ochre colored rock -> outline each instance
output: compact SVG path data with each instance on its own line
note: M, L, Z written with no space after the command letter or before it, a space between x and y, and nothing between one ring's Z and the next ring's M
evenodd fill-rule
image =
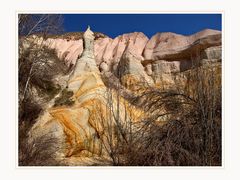
M46 40L35 38L34 40L36 44L43 43L50 48L56 49L57 55L69 65L74 65L73 70L68 78L65 90L72 93L70 100L71 104L59 105L54 105L54 101L62 95L60 94L47 104L44 111L37 120L29 134L30 141L44 134L51 134L61 140L59 144L61 151L58 152L58 158L62 159L68 164L80 165L82 162L79 157L95 155L99 157L109 157L109 135L113 136L117 123L137 122L150 115L142 109L131 104L127 100L120 96L118 91L106 87L101 77L102 72L106 72L118 79L127 90L131 93L141 93L147 88L172 89L179 87L185 88L185 85L190 82L194 85L199 82L187 78L189 73L194 72L194 67L202 65L205 69L214 67L217 73L216 84L221 85L221 71L219 66L221 59L221 34L219 31L207 30L188 36L179 35L172 33L158 33L149 40L143 33L135 33L125 34L112 39L104 36L96 39L89 27L83 35L83 39L75 40L70 39L50 38ZM163 117L158 119L160 125L167 118ZM113 139L111 143L115 143L117 139ZM25 43L26 47L30 44Z
M58 57L65 61L66 64L71 67L76 64L77 60L84 56L86 62L84 66L80 60L77 69L81 69L81 71L90 67L96 68L95 63L100 72L109 72L116 75L119 67L123 64L131 71L131 80L133 76L138 78L142 76L143 80L152 81L153 78L155 84L159 82L160 76L168 76L171 80L171 75L161 75L164 74L171 74L185 71L200 63L210 63L216 61L220 61L221 57L221 32L216 30L207 29L200 32L187 36L168 32L158 33L149 39L142 32L137 32L126 34L124 34L113 39L106 36L98 36L91 34L94 39L93 44L93 52L92 57L87 60L87 56L83 55L83 34L79 39L58 37L52 38L45 40L36 36L32 37L35 43L44 45L56 50ZM126 64L134 64L139 71L138 73L132 73L134 68ZM132 58L125 58L126 54ZM80 82L76 82L78 87ZM26 48L29 44L25 44ZM71 86L75 86L73 82ZM140 62L144 68L141 67ZM124 63L119 63L120 61ZM127 61L132 63L125 62Z
M173 33L157 33L149 40L144 34L140 32L136 32L122 35L112 39L106 36L101 36L94 40L94 54L96 62L98 66L102 63L101 70L104 71L112 71L113 67L116 67L123 54L126 50L132 52L136 57L142 61L153 61L157 60L178 61L186 60L190 63L192 55L195 55L196 49L201 52L210 47L215 46L221 46L221 32L216 30L207 29L200 32L196 33L192 35L186 36ZM70 39L65 39L60 36L57 38L49 38L46 40L34 36L35 42L39 44L43 43L44 45L56 50L59 58L63 59L67 65L75 64L78 58L78 56L82 54L83 50L83 39L74 40L74 38Z
M54 135L60 139L65 140L58 145L62 150L58 157L61 158L67 163L69 162L73 163L72 157L79 157L86 156L90 154L94 154L100 157L108 157L109 141L107 137L113 133L117 122L123 122L125 123L130 121L135 122L144 117L144 112L128 103L125 99L119 97L115 91L107 89L102 80L98 69L95 62L94 55L93 42L94 38L90 29L88 29L84 35L85 50L77 61L75 68L69 78L67 90L73 92L71 99L74 103L71 105L51 106L54 104L49 104L43 114L38 118L36 123L30 132L30 139L35 139L45 133L49 133L54 129ZM116 143L114 138L112 143ZM79 162L75 161L76 166Z

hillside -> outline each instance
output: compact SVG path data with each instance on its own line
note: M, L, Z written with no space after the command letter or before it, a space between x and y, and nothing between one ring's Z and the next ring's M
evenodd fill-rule
M83 33L71 33L60 35L44 37L40 35L33 35L21 38L19 44L19 165L61 165L65 166L90 165L135 165L152 165L156 166L165 165L221 165L221 63L222 59L221 32L215 30L207 29L192 35L186 36L168 32L157 33L150 39L141 32L124 34L113 39L101 33L93 33L89 28Z

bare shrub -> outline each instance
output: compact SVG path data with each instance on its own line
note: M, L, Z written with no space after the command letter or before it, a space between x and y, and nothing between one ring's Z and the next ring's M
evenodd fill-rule
M61 149L59 146L59 139L54 136L54 135L50 133L51 134L46 134L33 140L30 143L27 137L21 137L19 140L19 166L52 166L63 165L61 161L56 159L56 153L60 151Z
M63 89L63 91L62 91L60 96L55 99L54 107L55 106L59 106L66 105L70 106L74 104L74 102L75 101L71 100L72 95L73 97L73 92L71 91L66 90L68 89Z
M58 144L56 139L50 135L46 135L29 143L28 140L28 133L37 118L42 111L44 103L52 99L55 95L59 93L61 89L59 85L54 82L54 76L61 74L65 74L66 68L64 64L57 57L54 51L50 50L46 48L35 47L27 50L20 56L19 63L19 131L19 165L29 166L32 165L56 165L59 163L55 161L54 156L55 153L58 148L57 145Z
M49 94L51 98L54 95L59 91L59 87L52 82L54 77L59 74L64 74L67 72L67 68L63 62L59 60L54 50L49 50L48 48L44 47L35 47L25 50L24 52L19 58L19 89L20 101L23 101L24 99L30 91L31 87L37 87L37 90L40 90L45 91L45 94Z
M42 35L52 34L56 34L57 33L62 32L63 28L63 19L62 15L56 14L19 14L18 17L18 26L19 36L27 36L32 34L36 34L38 33Z
M133 123L132 119L122 118L113 114L112 119L108 120L104 119L104 122L108 121L110 123L105 130L108 135L108 141L103 142L108 148L108 153L112 160L114 165L135 166L220 166L222 159L222 146L221 142L222 138L221 111L221 65L217 64L210 65L194 66L194 68L184 73L184 84L178 85L182 83L176 81L177 88L169 89L163 89L149 88L139 96L130 100L131 103L145 110L148 115L148 118L143 118L137 123ZM110 91L108 101L113 108L113 99ZM117 113L119 112L118 105L117 106ZM118 90L115 86L117 93L118 95Z

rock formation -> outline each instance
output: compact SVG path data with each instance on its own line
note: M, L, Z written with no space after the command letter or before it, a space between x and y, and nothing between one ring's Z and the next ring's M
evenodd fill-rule
M197 49L199 50L197 51L202 51L202 50L212 46L217 46L221 44L221 32L207 29L192 35L188 36L179 35L174 33L158 33L151 38L146 45L145 49L144 50L144 57L147 61L148 59L152 60L172 60L191 59L191 53L195 52L193 51Z
M138 73L142 75L150 81L159 82L159 76L163 74L167 74L185 71L192 67L193 59L201 53L202 59L213 59L212 56L217 55L216 59L221 59L221 53L219 47L221 48L221 32L216 30L207 29L192 35L186 36L167 32L155 34L150 40L143 33L137 32L122 35L112 39L106 36L101 36L93 41L96 64L101 72L106 72L117 73L118 67L119 65L123 66L123 62L127 62L126 67L128 67L129 62L123 60L130 56L135 62L139 61L138 65ZM75 64L79 55L81 56L83 49L83 39L73 40L65 39L60 37L58 38L49 38L43 41L45 45L56 50L59 57L65 61L68 66ZM118 62L122 59L122 63Z
M153 85L153 81L151 77L146 73L142 64L141 63L141 59L139 59L140 57L135 56L133 52L130 51L130 49L127 49L123 54L118 64L117 72L117 76L118 76L122 84L127 88L133 90L131 91L135 91L139 88L138 85L142 86L144 82L145 85L146 83L146 86L150 86Z
M101 36L97 39L93 32L88 28L79 40L59 38L49 38L45 40L37 37L33 37L35 44L42 44L51 49L55 49L59 58L65 62L67 66L72 67L72 71L67 77L67 82L65 87L61 86L61 92L55 97L45 106L44 111L39 117L29 133L29 141L33 141L44 134L50 134L59 139L58 145L61 149L56 152L56 158L63 160L68 164L79 165L82 161L77 157L85 157L90 154L106 158L110 157L109 148L109 134L112 136L114 129L119 123L136 122L148 116L148 112L146 112L128 99L120 96L118 89L109 88L103 80L104 75L108 74L107 78L114 77L117 83L126 88L127 92L132 95L136 95L139 89L154 88L171 88L176 85L176 79L184 86L186 82L186 76L184 73L194 67L208 64L221 63L221 32L213 30L205 30L190 36L185 36L172 33L158 33L149 40L143 33L136 32L122 35L112 39L105 36ZM118 140L113 138L113 143Z
M68 89L74 92L74 93L81 87L83 82L84 82L84 77L87 73L87 77L90 74L95 77L98 77L100 73L95 61L94 52L94 46L93 48L94 38L93 33L90 29L89 26L86 32L85 32L83 36L84 38L84 50L80 57L77 61L74 70L70 76L68 83ZM102 84L101 80L100 79L99 84Z
M72 157L80 156L83 157L90 154L94 154L101 155L103 157L107 156L107 147L102 147L108 143L106 138L110 132L109 128L114 128L114 124L121 121L127 121L131 117L132 121L139 119L139 116L142 115L142 111L132 106L132 107L122 98L117 96L116 92L108 91L101 78L100 73L95 62L93 43L94 39L93 33L89 27L83 35L84 45L84 50L79 59L77 60L75 68L69 77L68 85L49 105L44 112L38 119L37 122L32 129L30 133L30 139L36 139L43 134L54 132L54 136L64 141L63 141L58 145L63 149L64 149L58 157L69 163L72 161ZM53 105L54 100L56 103L57 98L62 98L66 92L71 92L70 98L73 104L59 105ZM114 114L114 119L109 115ZM108 126L110 122L111 127ZM76 165L79 162L75 162Z

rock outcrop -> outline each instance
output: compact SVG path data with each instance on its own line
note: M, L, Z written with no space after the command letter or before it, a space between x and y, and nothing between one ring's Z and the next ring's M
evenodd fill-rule
M131 51L127 50L126 50L122 56L120 61L118 64L117 75L116 75L120 80L123 85L127 88L133 91L135 91L139 89L140 87L138 86L150 86L154 84L152 78L146 73L142 64L141 63L141 59L138 59Z
M62 160L67 164L79 165L79 159L73 159L77 157L85 157L91 154L108 159L111 154L109 149L117 140L112 137L116 133L114 129L119 123L126 124L126 122L136 122L148 116L148 112L135 104L126 98L129 94L135 96L139 91L149 87L152 88L169 88L176 86L176 80L183 86L186 81L187 71L194 67L209 64L221 62L221 32L213 30L205 30L190 36L185 36L172 33L158 33L149 40L143 33L136 32L119 36L114 39L104 36L96 37L89 27L80 39L49 38L45 40L34 37L34 44L42 44L51 49L55 49L58 57L64 61L66 65L72 67L72 71L67 77L66 87L61 86L61 92L46 105L44 111L39 117L29 133L29 140L33 141L44 134L50 134L59 139L58 145L60 150L57 153L56 157ZM112 87L109 88L103 80L104 72L109 81L115 78L116 82L113 86L117 86L117 90ZM124 89L125 97L120 94L120 88ZM61 78L57 81L61 82ZM110 138L112 142L108 142Z
M216 30L207 29L200 32L187 36L177 34L168 32L159 33L155 34L152 38L148 39L143 33L137 32L122 35L113 39L101 34L92 34L93 54L88 57L83 53L84 37L83 33L77 38L71 38L70 33L67 37L63 36L45 39L35 37L35 43L44 45L51 49L55 49L59 58L63 60L70 67L76 66L75 70L71 76L73 77L76 72L90 67L99 69L98 73L111 73L117 77L126 88L136 90L136 83L145 82L149 85L153 84L158 85L162 84L161 81L166 80L166 84L174 84L173 74L186 71L194 66L206 63L217 62L221 61L221 32ZM76 85L72 82L71 82L70 88ZM82 56L83 61L76 61ZM81 84L77 80L78 86ZM134 83L134 88L130 86ZM96 69L93 71L97 72Z
M103 37L97 38L94 42L94 53L96 60L97 65L105 64L103 67L107 65L109 67L102 70L107 70L112 68L116 63L118 63L122 55L125 50L129 50L135 53L139 57L143 60L142 53L145 46L149 39L142 33L136 32L134 33L126 34L119 36L114 39L107 37ZM43 41L44 45L48 46L50 48L56 49L58 54L59 58L64 59L67 65L75 64L78 57L83 51L83 39L76 40L57 38L49 38L45 41Z
M68 83L68 89L76 93L77 90L81 87L84 82L84 78L83 78L86 74L88 77L91 73L91 76L96 77L98 77L100 73L95 61L94 51L94 47L93 42L94 44L94 39L93 32L88 28L86 32L85 32L83 36L84 38L84 44L85 48L79 59L77 60L74 71L71 74ZM99 79L100 78L96 78L95 83L100 84L98 85L102 84L102 81L97 79Z
M163 74L168 74L186 71L191 68L196 61L196 56L201 57L206 63L210 58L212 62L215 59L221 59L221 32L216 30L207 29L192 35L186 36L167 32L155 34L150 40L142 33L136 32L122 35L113 39L103 35L96 38L94 38L94 52L95 62L101 73L102 72L109 72L116 74L119 66L123 67L125 62L126 66L124 72L126 72L127 68L131 68L127 71L132 71L132 69L129 65L129 59L136 64L136 67L139 71L139 78L142 76L150 82L150 81L154 80L155 83L160 80L157 78ZM63 59L68 66L73 66L78 58L83 52L83 39L74 40L74 38L67 39L63 37L57 37L37 42L42 43L48 47L56 50L59 58ZM121 59L122 63L119 63Z
M191 55L195 54L196 49L200 52L205 49L212 46L217 46L221 45L221 33L222 32L213 30L207 29L205 30L189 36L185 36L173 33L158 33L151 38L146 45L143 55L144 55L145 60L174 60L191 59Z
M100 72L95 62L94 51L94 39L93 32L88 28L84 35L84 50L77 62L74 70L69 77L68 84L66 88L54 99L52 101L41 116L40 116L30 132L31 140L36 139L43 134L50 134L54 131L54 136L62 140L59 146L62 150L57 157L65 161L67 164L73 161L72 157L84 157L90 155L99 155L106 158L108 157L108 148L109 143L107 138L114 130L114 124L119 123L122 121L127 122L130 117L132 121L138 120L140 116L143 117L143 112L137 108L131 105L125 100L117 95L116 92L108 90L101 79ZM65 92L71 92L70 98L72 102L71 104L53 104L56 99L62 97ZM79 162L74 162L76 166ZM114 140L110 143L114 143L115 139Z
M204 50L201 54L201 59L206 59L212 61L216 60L221 61L222 57L222 47L220 46L212 46L214 47L210 47Z

